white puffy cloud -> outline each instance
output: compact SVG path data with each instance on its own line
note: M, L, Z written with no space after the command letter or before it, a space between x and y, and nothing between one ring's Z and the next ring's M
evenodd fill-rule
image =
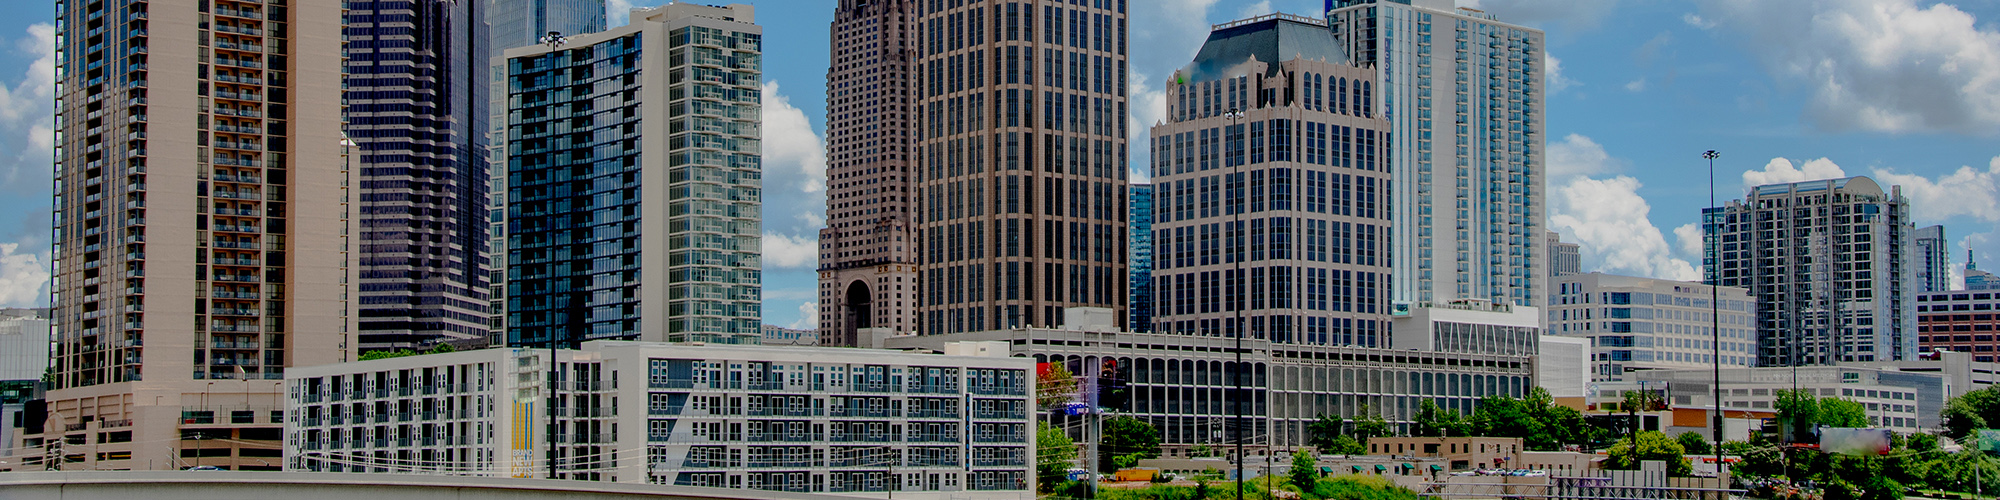
M27 35L13 43L14 50L34 57L18 80L11 86L0 82L0 182L17 193L33 196L47 196L53 153L53 93L55 82L54 27L48 24L34 24L26 28Z
M1552 191L1556 199L1550 204L1555 211L1549 218L1549 226L1575 238L1581 246L1587 270L1679 280L1698 280L1700 275L1688 261L1674 257L1660 230L1649 219L1650 206L1637 191L1643 185L1634 178L1621 175L1606 179L1576 177Z
M819 310L818 305L816 301L807 301L800 304L797 310L799 315L798 319L791 323L787 328L800 329L815 329L817 325Z
M1678 226L1673 231L1680 256L1694 260L1700 260L1703 255L1704 235L1699 221Z
M1257 2L1248 4L1238 11L1236 19L1245 19L1252 18L1273 13L1274 11L1269 0L1261 0Z
M1140 183L1150 182L1150 128L1165 119L1167 105L1165 89L1151 85L1150 78L1142 74L1132 74L1128 90L1128 136L1130 155L1131 182Z
M0 243L0 306L13 307L31 307L41 304L47 296L47 288L52 274L48 265L49 257L46 251L46 243L36 244L31 237L28 242ZM36 248L45 250L37 253Z
M813 237L798 237L768 232L762 234L762 256L765 268L799 268L816 266L817 239Z
M1688 260L1675 257L1661 230L1649 220L1650 206L1638 192L1642 184L1629 176L1615 175L1608 178L1592 178L1622 169L1623 162L1611 156L1598 144L1585 135L1572 134L1548 147L1550 199L1549 228L1562 233L1581 246L1583 270L1684 280L1699 279L1699 274Z
M1647 86L1647 82L1646 78L1643 77L1624 84L1625 89L1632 92L1641 92L1645 90Z
M1946 131L1986 135L2000 131L2000 30L1949 4L1912 0L1834 0L1810 2L1775 0L1715 0L1704 4L1710 17L1737 35L1744 47L1762 60L1766 70L1783 83L1802 86L1811 94L1804 113L1806 121L1818 128L1835 131L1919 132Z
M621 26L629 23L629 10L635 6L632 0L606 0L605 5L607 17L607 26L614 27Z
M1704 30L1714 28L1718 23L1712 20L1706 19L1695 13L1687 13L1682 16L1683 22L1691 26Z
M814 129L802 110L792 105L789 98L782 93L779 82L770 80L762 85L762 152L767 182L778 176L800 176L802 181L797 187L804 192L811 193L824 191L826 178L825 144L821 136Z
M1913 218L1936 223L1955 216L1966 216L1990 222L2000 221L2000 157L1994 157L1985 170L1963 166L1934 180L1920 175L1903 173L1887 168L1873 168L1873 177L1887 189L1891 185L1900 185L1905 196L1911 200L1911 209Z
M1545 51L1544 77L1549 93L1555 93L1570 87L1580 85L1578 82L1565 76L1562 72L1561 60L1551 53Z
M1763 169L1745 171L1742 175L1742 180L1746 188L1770 184L1777 184L1847 177L1843 169L1827 158L1822 158L1806 161L1801 164L1783 157L1775 157L1768 162Z

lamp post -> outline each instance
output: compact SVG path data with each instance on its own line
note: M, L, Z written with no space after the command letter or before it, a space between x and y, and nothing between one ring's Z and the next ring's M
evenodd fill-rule
M548 421L546 425L546 479L557 479L557 459L558 423L557 402L559 398L559 389L557 380L559 375L559 364L557 359L558 341L552 329L548 341L549 361L547 381L549 397L545 404L548 408ZM555 51L567 42L566 37L558 31L548 31L545 35L539 38L538 42L547 45L550 50L551 66L554 67ZM575 301L580 297L572 296L572 309L580 307ZM572 311L571 318L572 326L577 319L576 312Z
M1242 212L1248 207L1243 202L1247 195L1247 179L1242 179L1242 166L1246 159L1236 158L1236 154L1229 154L1227 161L1232 162L1231 182L1242 182L1238 197L1232 201L1233 220L1231 231L1237 233L1237 247L1231 258L1233 264L1234 282L1240 284L1236 289L1235 311L1236 315L1234 369L1230 371L1234 388L1232 400L1234 412L1234 421L1232 432L1235 448L1237 499L1242 500L1244 493L1244 462L1247 458L1244 454L1242 434L1243 430L1243 339L1247 330L1243 310L1246 304L1243 297L1249 285L1242 269L1242 261L1247 255L1244 247L1247 238L1242 223ZM1239 126L1245 113L1236 109L1231 109L1222 115L1231 122L1225 133L1235 133L1233 129ZM1230 137L1225 136L1224 150L1228 151Z
M1707 233L1714 235L1708 238L1705 257L1711 293L1711 313L1713 400L1716 409L1713 417L1717 479L1720 480L1724 468L1723 453L1725 410L1720 374L1720 345L1719 312L1720 258L1715 246L1720 238L1720 229L1716 227L1715 217L1705 210L1703 216L1708 229ZM1714 161L1720 154L1714 150L1706 150L1701 156L1708 161L1709 207L1715 207L1715 178Z

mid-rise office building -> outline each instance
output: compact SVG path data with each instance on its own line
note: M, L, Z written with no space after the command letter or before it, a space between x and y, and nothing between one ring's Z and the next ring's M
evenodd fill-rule
M1745 199L1704 210L1705 244L1717 250L1703 260L1708 283L1746 288L1756 302L1759 366L1825 365L1846 362L1905 360L1919 352L1912 268L1912 226L1908 203L1897 186L1886 192L1867 176L1756 186Z
M819 345L819 336L817 330L788 328L772 325L763 325L760 343L766 345L814 346Z
M1939 415L1950 394L1956 393L1951 378L1937 373L1905 372L1883 367L1843 366L1811 366L1793 370L1788 367L1726 367L1721 370L1721 381L1726 390L1723 406L1730 411L1775 412L1779 392L1798 388L1821 398L1839 398L1863 404L1870 424L1904 433L1940 431L1942 422ZM1712 368L1644 371L1632 374L1632 378L1650 388L1663 388L1669 406L1714 409L1714 372ZM1617 401L1620 397L1610 396L1606 400Z
M1372 69L1373 77L1361 80L1359 93L1381 103L1381 114L1391 122L1387 172L1393 173L1387 209L1391 211L1393 249L1384 254L1392 263L1391 301L1402 304L1472 298L1525 306L1542 306L1550 273L1541 269L1545 264L1545 48L1543 31L1510 24L1475 9L1454 8L1452 0L1327 0L1327 24L1353 65Z
M1154 204L1153 184L1132 184L1129 209L1130 246L1129 267L1131 292L1128 307L1128 330L1139 333L1150 332L1153 313L1154 292L1152 275L1154 251L1152 237L1152 227Z
M1122 324L1127 300L1127 86L1123 72L1127 59L1126 2L1023 3L1007 0L969 0L961 2L911 2L919 31L910 36L916 77L911 102L915 105L918 226L919 333L934 334L1056 323L1070 307L1111 308Z
M1547 334L1589 339L1592 347L1592 381L1629 381L1635 371L1671 369L1697 369L1714 365L1716 352L1711 342L1721 341L1720 365L1735 367L1755 366L1757 357L1756 304L1744 287L1725 286L1716 291L1701 283L1593 273L1558 277L1551 282L1553 291L1546 315ZM1720 302L1711 304L1711 296L1719 294ZM1714 335L1718 317L1721 336Z
M1550 278L1553 278L1577 274L1581 274L1581 244L1560 241L1560 234L1549 230L1547 240Z
M912 208L916 195L915 157L917 112L915 67L920 49L916 41L917 0L840 0L832 21L827 87L827 225L819 233L819 327L828 345L859 346L858 330L877 327L903 332L916 331L920 294L916 259L921 241L912 233L917 216Z
M50 365L51 318L49 309L40 308L28 309L0 309L0 383L16 381L40 381Z
M633 12L631 24L603 32L571 36L564 42L506 50L510 104L508 155L508 329L511 345L571 345L593 339L690 340L753 344L761 334L760 309L761 166L760 161L761 31L748 4L719 7L678 3Z
M1953 289L1950 277L1952 265L1950 257L1950 245L1942 225L1934 225L1916 229L1914 233L1911 264L1915 275L1913 280L1917 293L1939 292L1948 291Z
M1033 362L1023 358L915 354L873 350L704 345L603 341L584 343L580 349L492 349L392 358L318 367L288 374L285 468L296 471L531 477L831 493L1005 491L1026 493L1033 487Z
M259 457L275 458L279 449L278 384L288 368L340 362L358 346L349 335L349 164L341 131L343 46L340 2L293 2L282 7L255 0L160 0L144 2L87 2L64 0L57 3L56 144L52 305L54 347L45 434L23 437L26 447L67 446L64 469L177 469L193 462L233 469L260 468Z
M1986 290L1960 290L1956 291L1917 294L1916 305L1920 347L1923 352L1946 351L1969 353L1976 362L1993 362L2000 353L2000 340L1996 340L2000 327L2000 293Z
M1978 268L1972 251L1967 249L1968 258L1964 274L1964 290L2000 290L2000 278L1996 278L1992 273Z
M505 50L543 43L543 38L549 34L570 35L599 32L606 29L607 17L605 0L482 0L488 6L482 10L488 26L488 57L497 58L487 64L490 70L486 128L489 165L498 170L495 175L489 175L489 226L488 254L490 274L488 279L491 344L504 344L509 340L506 334L506 248L507 156L505 148L508 119L507 63L502 56Z
M1100 404L1153 425L1159 431L1165 456L1186 456L1197 447L1226 448L1236 442L1237 403L1242 403L1242 441L1253 456L1268 448L1287 450L1305 446L1310 436L1305 427L1322 416L1353 419L1365 409L1399 426L1406 425L1425 399L1469 415L1480 398L1490 395L1522 396L1536 386L1534 356L1471 352L1438 352L1368 348L1345 345L1282 343L1256 338L1242 339L1241 366L1236 351L1238 339L1161 333L1127 333L1112 326L1110 311L1075 307L1066 312L1075 319L1058 328L1023 328L933 336L902 336L886 339L887 347L944 352L954 342L999 342L1011 355L1064 366L1082 378L1097 378L1099 387L1124 388L1099 399ZM1242 373L1242 388L1239 393L1231 373Z
M1166 91L1167 120L1152 128L1155 195L1153 228L1156 255L1152 272L1155 292L1154 330L1167 333L1230 337L1247 328L1247 336L1287 344L1387 347L1390 224L1387 122L1380 118L1376 95L1364 92L1375 76L1372 70L1347 65L1339 46L1321 21L1297 16L1274 14L1215 26L1193 62L1174 76Z
M353 142L358 192L355 215L359 231L357 336L360 350L394 350L447 342L469 347L489 343L488 170L485 122L488 118L486 2L413 2L406 0L348 0L344 35L348 43L346 133Z

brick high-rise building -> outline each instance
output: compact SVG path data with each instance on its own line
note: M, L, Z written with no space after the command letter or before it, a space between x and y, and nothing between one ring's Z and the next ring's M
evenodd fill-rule
M2000 353L2000 340L1996 340L2000 327L2000 294L1989 290L1959 290L1955 291L1919 293L1916 298L1921 351L1954 351L1971 353L1976 362L1993 362Z
M394 0L349 0L348 6L347 134L354 141L359 197L356 203L359 235L358 336L361 350L420 349L437 342L452 342L469 348L489 342L488 170L486 138L488 65L485 3Z
M917 0L841 0L831 26L830 61L827 77L827 227L819 230L819 328L821 345L856 346L858 328L888 328L902 333L915 330L918 301L917 242L912 233L915 174L911 169L915 142L914 65L917 56L912 45Z
M25 436L22 444L82 458L56 465L64 469L175 469L197 464L236 469L276 468L280 452L282 379L288 367L326 364L350 359L348 199L350 178L342 132L343 3L312 1L280 5L254 0L156 0L143 2L59 0L56 184L54 203L54 356L46 435Z
M998 0L916 2L915 63L916 162L920 307L917 330L927 335L1059 323L1068 307L1109 307L1122 327L1127 297L1127 80L1127 1L1028 3Z

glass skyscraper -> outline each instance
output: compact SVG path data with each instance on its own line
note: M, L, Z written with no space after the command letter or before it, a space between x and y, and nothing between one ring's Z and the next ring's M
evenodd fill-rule
M1152 313L1153 289L1151 276L1153 252L1152 231L1154 187L1150 184L1132 184L1130 191L1129 220L1131 237L1129 262L1130 284L1131 291L1128 309L1128 332L1149 332Z
M484 12L488 25L489 57L499 58L505 50L537 44L549 32L573 35L599 32L607 28L605 0L476 0L489 2ZM489 237L490 285L491 328L495 334L492 340L496 344L506 341L506 238L505 215L507 186L504 172L500 175L491 175L489 192L491 233ZM508 111L505 60L491 62L488 132L489 164L506 166L506 154L501 145L505 143Z
M750 5L711 6L672 4L635 13L629 25L594 34L570 36L566 43L535 45L505 51L510 109L508 125L508 319L509 345L571 345L596 338L659 341L755 342L760 336L760 165L761 34Z
M1543 31L1504 23L1476 9L1454 8L1452 0L1327 0L1326 20L1353 64L1375 68L1384 115L1390 122L1391 220L1391 299L1400 312L1414 305L1470 298L1524 306L1541 306L1546 292L1545 207Z
M488 41L482 3L427 0L349 0L347 4L346 133L353 142L360 194L356 201L359 224L358 331L360 350L420 349L431 343L450 341L466 346L483 345L489 341L488 170L486 143Z

